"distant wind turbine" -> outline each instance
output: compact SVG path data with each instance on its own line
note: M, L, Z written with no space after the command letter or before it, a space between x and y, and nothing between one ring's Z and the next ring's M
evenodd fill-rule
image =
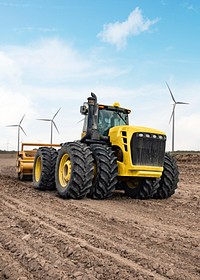
M11 125L7 125L7 127L18 127L18 141L17 150L19 154L20 137L20 131L21 129L23 133L27 136L27 135L24 130L22 126L21 125L23 120L25 116L25 113L24 115L20 121L19 124Z
M8 140L5 144L6 146L6 151L10 150L9 149L9 146L10 144Z
M37 119L39 120L46 121L50 121L51 123L51 133L50 142L52 145L53 133L53 125L55 127L59 135L59 131L56 125L54 120L56 116L60 110L61 108L54 114L54 115L52 119Z
M180 102L176 101L169 86L167 82L166 83L166 84L168 88L172 99L174 103L173 104L173 108L172 112L169 122L169 124L172 120L172 153L174 150L174 143L175 127L175 111L176 105L183 104L188 104L190 103Z

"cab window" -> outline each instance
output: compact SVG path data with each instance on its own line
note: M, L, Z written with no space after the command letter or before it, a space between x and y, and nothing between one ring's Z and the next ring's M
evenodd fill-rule
M98 124L98 129L101 135L108 135L109 129L112 127L123 125L128 125L128 115L127 113L115 110L116 111L112 110L101 109L100 111L99 109Z

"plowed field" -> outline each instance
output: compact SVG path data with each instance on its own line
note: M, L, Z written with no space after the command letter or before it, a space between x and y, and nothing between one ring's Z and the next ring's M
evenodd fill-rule
M83 280L106 279L133 280L153 279L162 280L170 279L189 280L200 280L200 274L200 158L200 154L182 154L176 156L180 174L179 186L175 194L171 198L164 200L138 200L130 199L122 193L116 193L108 200L98 201L89 199L77 200L64 200L58 197L55 191L49 192L42 192L34 189L30 181L20 181L16 178L15 169L15 158L0 158L0 279L26 280L37 279L65 280L70 279Z

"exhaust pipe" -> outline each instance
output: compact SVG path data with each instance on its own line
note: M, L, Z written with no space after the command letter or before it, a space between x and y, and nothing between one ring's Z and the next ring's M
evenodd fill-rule
M81 139L81 142L86 142L97 143L101 141L107 142L108 141L108 137L101 136L99 133L98 128L98 111L97 96L93 93L91 91L91 95L92 96L88 97L88 119L86 135Z

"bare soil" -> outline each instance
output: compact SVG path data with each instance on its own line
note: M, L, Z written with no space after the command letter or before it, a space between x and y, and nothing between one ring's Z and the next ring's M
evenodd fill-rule
M179 186L175 194L171 198L164 200L136 200L128 198L125 194L116 192L111 199L101 201L88 199L78 200L64 200L58 197L55 191L49 192L42 192L34 189L30 181L23 182L18 180L15 173L15 158L6 157L1 155L0 160L0 279L26 280L35 279L65 280L70 279L83 280L106 279L110 280L115 279L123 280L134 279L138 280L149 279L165 280L163 279L196 280L200 279L200 182L200 154L185 153L176 155L180 173L180 179Z

